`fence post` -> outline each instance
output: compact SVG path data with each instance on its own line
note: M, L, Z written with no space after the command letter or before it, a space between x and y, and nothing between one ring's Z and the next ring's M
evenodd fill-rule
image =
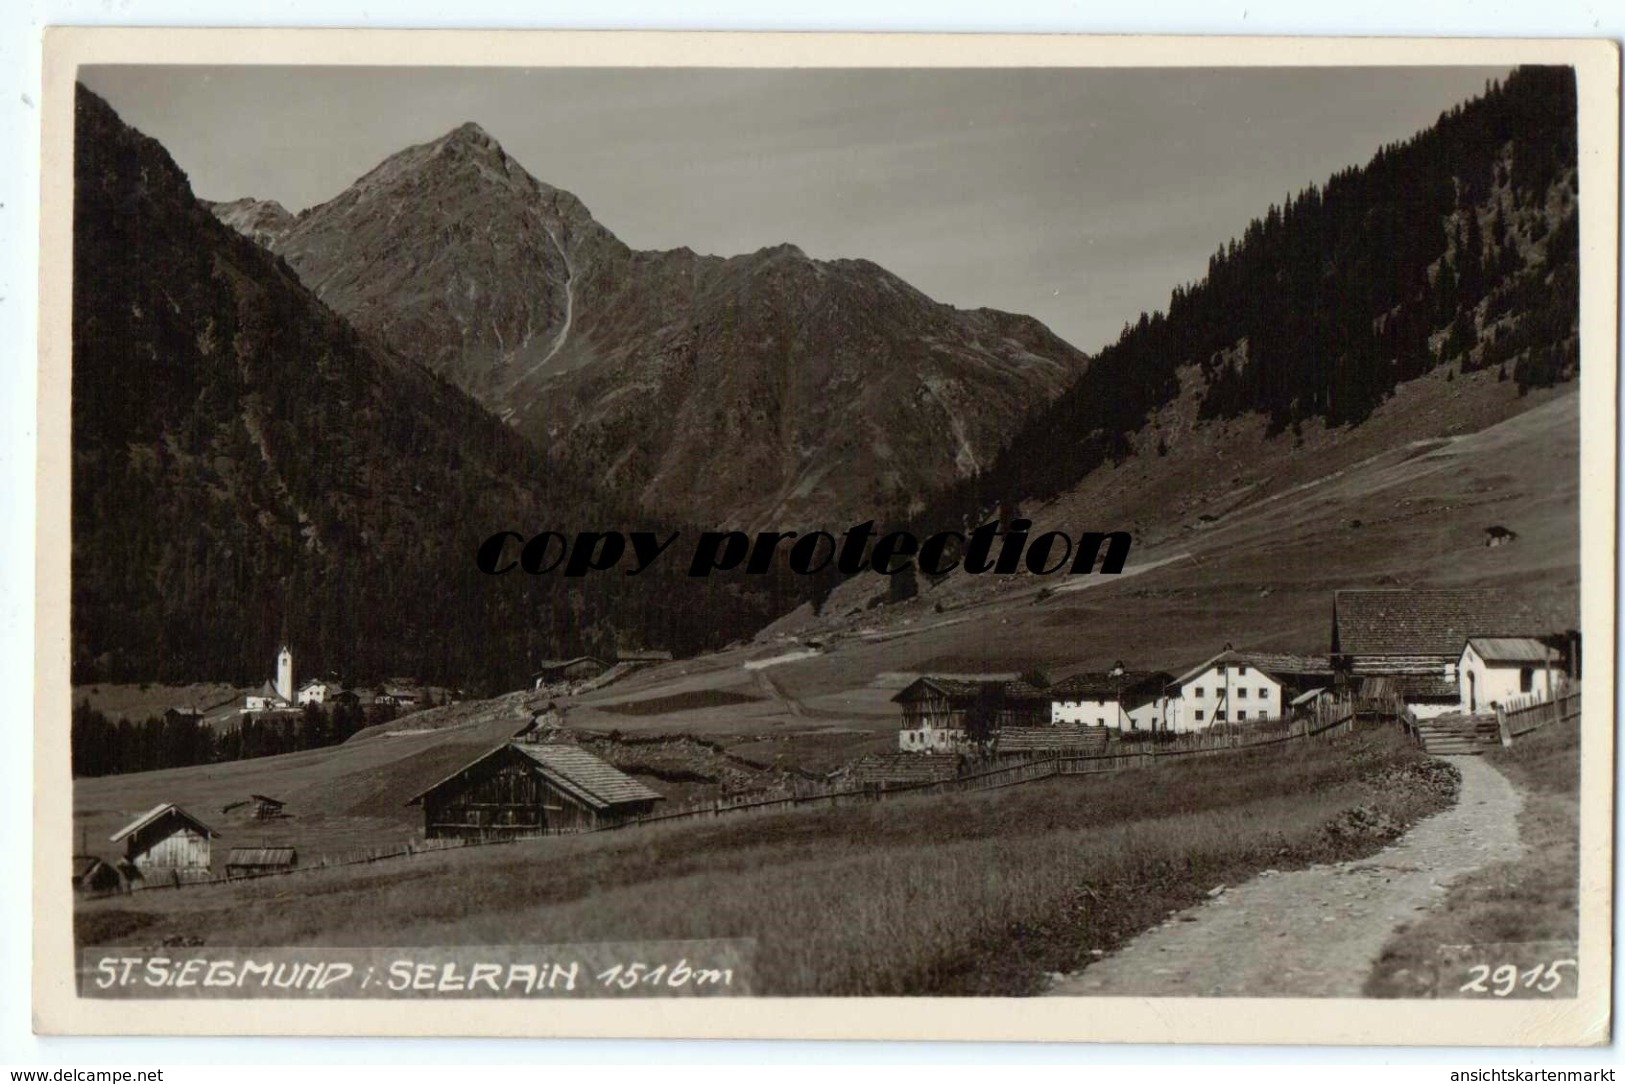
M1502 706L1498 704L1495 707L1495 713L1499 734L1500 744L1504 747L1510 747L1512 740L1509 724Z

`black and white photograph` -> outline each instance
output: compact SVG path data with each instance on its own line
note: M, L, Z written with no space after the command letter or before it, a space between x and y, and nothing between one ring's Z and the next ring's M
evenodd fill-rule
M42 406L61 405L37 724L61 752L35 787L61 803L37 864L64 934L39 943L60 1029L232 1030L252 1012L453 1014L517 1034L606 1001L620 1028L654 1001L721 1034L753 1004L886 1006L863 1036L923 1035L936 1008L999 1003L1048 1037L1132 1038L1126 1005L1308 1001L1410 1017L1514 1003L1554 1024L1498 1043L1605 1041L1611 968L1618 53L1578 42L1133 62L81 59L60 78L60 347L42 362Z

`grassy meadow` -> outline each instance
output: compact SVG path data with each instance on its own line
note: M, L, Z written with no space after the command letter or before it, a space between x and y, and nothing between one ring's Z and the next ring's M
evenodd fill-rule
M1551 725L1485 755L1524 795L1525 803L1518 822L1525 853L1517 863L1499 863L1461 880L1422 921L1400 933L1386 949L1365 990L1371 996L1408 997L1451 994L1450 990L1435 990L1432 965L1439 946L1512 942L1574 941L1578 937L1580 721Z
M1401 829L1453 801L1454 772L1427 759L1395 732L1383 730L1100 777L1061 778L996 791L900 798L863 806L752 815L432 854L404 860L176 891L155 891L82 903L75 924L82 944L339 945L541 944L574 941L703 938L755 938L757 992L784 995L1029 994L1042 989L1047 972L1073 969L1222 884L1234 884L1260 871L1367 855Z

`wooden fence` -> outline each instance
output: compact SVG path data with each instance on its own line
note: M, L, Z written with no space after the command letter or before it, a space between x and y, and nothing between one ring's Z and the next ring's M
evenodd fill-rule
M1311 738L1347 734L1361 724L1362 715L1351 706L1345 712L1321 718L1307 718L1252 732L1239 730L1216 734L1194 733L1166 742L1146 742L1134 751L1091 755L1050 755L987 768L948 779L857 787L835 785L819 788L799 787L800 793L767 797L752 795L710 801L636 817L594 830L601 831L744 812L772 812L801 807L830 808L908 795L929 795L1009 787L1061 775L1095 774L1152 767L1170 760L1251 750ZM1369 721L1375 717L1368 713L1362 717Z
M1548 725L1576 720L1580 714L1580 691L1577 686L1549 700L1540 698L1537 694L1515 698L1495 708L1504 744L1510 744L1512 740Z

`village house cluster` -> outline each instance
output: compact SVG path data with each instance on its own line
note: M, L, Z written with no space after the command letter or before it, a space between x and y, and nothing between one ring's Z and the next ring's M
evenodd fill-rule
M1536 621L1492 590L1341 590L1333 596L1330 649L1314 656L1224 648L1184 673L1131 669L1120 661L1103 671L1065 672L1054 682L1039 674L930 674L918 676L893 697L903 714L897 753L849 764L843 782L857 786L931 781L952 775L957 755L975 744L996 757L1108 756L1110 743L1145 736L1242 729L1294 718L1332 716L1352 703L1381 704L1389 712L1407 714L1425 731L1429 720L1474 717L1565 695L1579 678L1578 634L1535 634ZM483 838L585 831L614 826L654 815L664 796L571 741L550 704L500 744L464 762L441 765L407 804L422 809L424 838ZM222 833L173 803L163 803L133 819L110 838L118 856L75 855L75 890L96 893L142 884L181 884L215 877L214 843ZM544 662L531 681L537 691L581 691L670 658L669 652L623 652L613 662L589 655ZM246 700L243 714L274 712L354 694L336 683L316 680L295 688L292 651L286 645L278 652L276 680ZM270 874L298 866L298 852L261 836L258 846L233 846L222 863L226 877ZM254 834L291 813L269 795L245 794L219 808L219 815ZM376 699L416 707L415 690L391 684Z
M277 654L275 679L267 679L259 689L246 695L239 714L267 719L301 712L307 705L333 705L346 703L357 706L388 705L409 710L427 705L428 693L412 678L393 678L376 687L370 688L351 685L335 677L311 678L296 687L293 652L287 644L283 644Z
M1234 650L1230 645L1183 674L1128 670L1121 661L1105 672L1075 672L1043 687L1011 674L936 674L919 677L893 697L902 712L899 752L928 754L960 751L978 731L997 735L998 752L1074 751L1098 746L1107 733L1195 733L1219 726L1246 726L1315 714L1335 698L1391 703L1419 720L1487 714L1515 700L1548 700L1562 693L1578 674L1578 636L1533 636L1529 621L1497 591L1473 589L1377 589L1337 591L1333 599L1330 651L1317 655Z

